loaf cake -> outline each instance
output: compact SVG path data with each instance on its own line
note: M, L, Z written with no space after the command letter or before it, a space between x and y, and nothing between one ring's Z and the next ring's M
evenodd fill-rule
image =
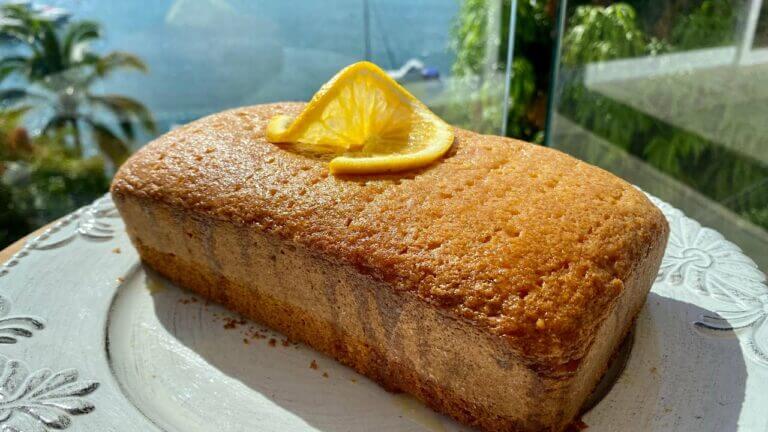
M276 114L296 115L302 103L280 103L236 109L213 115L176 129L145 146L120 168L110 190L135 247L146 264L175 283L322 351L393 391L408 392L436 410L484 431L561 431L575 418L642 306L658 270L669 228L661 212L636 188L609 173L554 150L514 140L456 129L454 146L442 159L427 167L394 175L330 176L324 157L300 153L264 140L266 122Z

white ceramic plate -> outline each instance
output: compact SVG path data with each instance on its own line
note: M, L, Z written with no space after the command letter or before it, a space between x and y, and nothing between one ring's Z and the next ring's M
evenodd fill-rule
M207 305L142 267L108 196L70 215L29 243L0 269L0 431L37 432L64 429L83 431L328 431L449 431L468 430L407 397L387 393L369 380L302 345L283 345L281 336L231 314L216 305ZM607 396L583 417L590 431L768 431L768 291L763 273L733 244L664 203L655 200L669 220L673 231L661 271L636 328L634 345L626 368Z

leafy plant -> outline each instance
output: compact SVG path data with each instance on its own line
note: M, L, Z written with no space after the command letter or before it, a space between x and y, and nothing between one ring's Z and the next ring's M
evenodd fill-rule
M643 55L650 51L648 41L636 22L636 13L632 7L624 3L618 3L607 7L593 6L578 6L568 24L568 29L563 38L562 61L562 79L566 84L562 91L560 105L565 114L584 127L625 150L629 150L636 135L642 133L652 126L653 121L650 117L587 88L582 84L583 80L581 66L591 63Z
M682 167L681 160L688 159L693 162L698 161L704 151L708 147L708 143L693 135L681 131L677 131L671 135L658 135L652 138L648 144L643 150L643 155L650 164L665 172L677 177L681 177L686 175Z
M513 136L527 136L532 135L530 131L523 130L529 123L525 121L532 108L532 104L537 91L534 66L525 58L519 57L513 60L511 71L509 98L510 100L507 133Z
M639 56L647 53L647 40L637 24L635 10L626 3L617 3L607 7L591 6L578 6L569 21L569 28L563 39L563 46L562 61L564 65L574 66L593 62Z
M510 28L508 19L512 2L508 0L503 0L500 8L495 10L500 14L499 35L488 34L490 0L467 0L462 3L458 18L453 25L451 47L457 53L452 70L456 80L450 89L454 99L444 114L447 120L482 131L498 133L502 117L505 67ZM551 35L554 1L522 0L517 3L517 31L515 37L515 56L511 66L510 99L507 129L509 135L531 140L541 140L540 132L544 125L546 99L551 53ZM500 40L498 51L488 59L486 54L488 40L492 38ZM494 67L495 77L483 76L490 66Z
M87 204L107 190L109 186L109 178L104 174L105 170L104 160L99 156L83 159L60 154L50 153L42 157L19 167L21 176L12 183L15 197L17 202L26 204L22 209L29 219L37 226L68 213L77 208Z
M616 4L606 7L588 5L576 7L564 37L561 99L559 105L560 112L597 135L645 160L651 165L720 202L757 224L768 227L766 212L768 206L767 167L747 157L657 119L587 88L583 85L582 66L586 64L642 55L654 55L668 51L718 45L728 41L733 32L733 2L717 0L706 0L689 15L682 19L672 32L671 42L648 37L637 23L634 8L625 4ZM675 97L701 97L702 87L691 81L690 76L668 76L672 87L686 84L685 88L679 88L679 96L651 94L655 102L675 103ZM755 131L746 130L741 122L734 122L732 110L726 105L719 128L733 128L722 132L732 136L736 133L745 140L754 139Z
M28 233L32 228L24 217L23 213L19 209L15 208L13 197L13 192L9 185L0 182L0 247L4 247L12 243L12 242Z
M768 205L766 205L761 208L749 208L741 212L741 215L747 219L760 226L768 227Z
M6 18L0 26L0 36L19 42L22 48L20 53L0 59L0 84L13 75L22 79L26 85L0 88L0 102L3 106L34 113L39 116L48 113L48 118L44 121L43 134L56 135L64 139L74 151L74 156L82 156L86 135L116 167L130 154L130 142L135 138L137 125L149 131L155 131L155 124L150 113L140 102L125 96L112 94L104 95L94 94L90 88L98 81L121 69L129 69L146 72L146 67L140 59L130 54L117 51L102 55L89 50L88 43L100 37L101 31L97 23L86 21L74 21L61 30L49 21L40 19L23 6L7 4L0 9ZM104 120L104 114L110 115L116 120L117 130Z
M503 92L504 84L498 77L484 80L477 76L469 75L454 77L448 84L447 98L441 103L437 103L432 108L440 116L449 123L469 128L484 133L498 133L501 123L501 111L502 101L500 96Z
M16 240L35 228L90 202L108 189L109 181L105 173L104 160L99 156L84 159L75 154L74 150L63 145L60 137L53 136L31 137L18 123L25 110L17 109L0 112L0 248Z
M671 34L671 44L678 49L685 50L726 45L733 43L736 34L737 12L736 2L732 0L704 0L691 14L682 16L676 23Z
M634 139L639 134L643 134L652 126L654 121L651 117L603 95L588 89L574 78L568 80L560 100L561 112L588 130L604 138L613 144L625 150L630 150Z
M488 9L488 0L466 0L462 3L457 19L452 28L451 47L456 56L452 68L452 73L458 77L481 73L485 52L487 33Z

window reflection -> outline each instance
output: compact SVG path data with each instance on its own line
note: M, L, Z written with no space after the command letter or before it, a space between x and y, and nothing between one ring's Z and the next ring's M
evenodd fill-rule
M713 226L735 241L763 266L768 264L768 150L765 109L768 90L763 84L768 76L768 57L756 42L765 38L762 22L766 13L760 2L706 0L699 2L676 1L619 3L608 6L570 2L563 9L559 70L554 89L555 99L549 138L551 145L603 166L681 208L706 225Z

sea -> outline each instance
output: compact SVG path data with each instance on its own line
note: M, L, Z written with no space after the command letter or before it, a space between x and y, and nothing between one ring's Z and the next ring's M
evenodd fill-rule
M119 72L98 83L93 90L99 93L118 93L136 98L150 108L158 123L160 132L222 109L244 105L287 100L306 100L339 69L356 61L368 59L387 69L396 69L411 59L416 59L443 75L449 72L454 56L449 47L451 27L459 10L459 0L291 0L159 0L117 1L95 0L46 0L45 4L61 8L70 13L70 20L94 20L103 27L103 37L91 47L100 52L125 51L139 56L148 66L147 74L131 71Z

